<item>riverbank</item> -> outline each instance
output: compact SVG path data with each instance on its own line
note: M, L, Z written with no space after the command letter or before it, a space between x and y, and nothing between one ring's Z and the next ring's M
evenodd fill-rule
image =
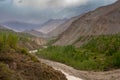
M109 71L103 72L99 72L87 71L83 71L77 70L71 67L61 63L48 60L39 58L40 61L56 69L57 68L59 70L63 70L64 72L69 74L70 75L75 76L75 77L80 79L83 80L120 80L120 69ZM76 80L78 80L77 78Z
M68 80L120 80L120 69L113 70L109 71L106 71L102 72L104 71L99 72L89 71L83 71L74 69L74 68L61 63L49 60L44 59L37 57L41 62L46 64L54 68L55 69L60 71L65 74ZM32 50L34 51L29 51L35 53L36 53L37 50Z

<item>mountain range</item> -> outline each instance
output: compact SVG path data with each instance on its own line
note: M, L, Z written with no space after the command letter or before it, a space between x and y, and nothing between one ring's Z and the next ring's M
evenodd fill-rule
M62 33L54 44L55 45L61 45L59 46L69 45L73 44L78 47L82 44L89 40L90 40L91 36L102 35L108 35L115 34L120 32L120 0L118 0L116 3L106 6L101 7L96 9L93 11L91 11L81 16L78 16L78 18L72 22L72 23L68 28L67 30L66 30ZM82 40L81 38L82 36Z
M36 24L28 23L17 21L10 21L1 23L3 25L7 28L11 29L17 32L21 32L26 30L30 30L34 28L36 28L40 26L40 24Z
M75 17L74 17L70 19L69 19L57 27L51 31L46 34L51 37L56 37L66 30L72 23L72 22L78 18L77 16Z
M52 19L46 22L47 23L42 24L40 28L35 29L35 30L43 33L46 34L52 31L56 28L60 26L59 25L63 24L67 19Z
M68 45L73 44L77 46L79 46L82 42L78 40L82 37L80 36L84 36L85 40L89 40L89 36L90 37L94 35L109 34L114 34L119 32L120 30L119 23L120 25L119 15L120 17L119 11L120 11L119 7L120 9L119 3L120 5L120 1L117 1L116 3L106 6L101 7L82 15L74 17L70 19L51 19L49 20L43 24L35 24L22 22L16 21L5 22L1 24L3 25L7 28L18 32L22 32L31 34L38 37L50 38L53 37L58 37L57 42L55 42L55 45ZM87 37L88 39L85 38Z
M55 29L59 28L58 29L61 27L62 29L65 27L62 28L60 25L61 25L67 21L67 19L52 19L41 25L40 27L37 28L34 28L35 29L27 30L27 31L24 31L26 33L28 33L38 37L44 37L44 38L49 38L54 36L54 34L57 35L59 34L56 32L55 33L52 33L53 31L56 31ZM62 31L63 31L63 30ZM60 33L61 33L61 32Z

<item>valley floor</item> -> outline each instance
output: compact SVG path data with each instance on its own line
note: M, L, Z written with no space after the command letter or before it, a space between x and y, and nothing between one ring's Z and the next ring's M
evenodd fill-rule
M120 69L111 71L101 72L97 72L87 71L83 71L77 70L64 64L57 62L52 61L39 58L40 61L54 68L55 69L64 71L65 73L69 73L69 75L72 75L83 79L84 80L120 80Z

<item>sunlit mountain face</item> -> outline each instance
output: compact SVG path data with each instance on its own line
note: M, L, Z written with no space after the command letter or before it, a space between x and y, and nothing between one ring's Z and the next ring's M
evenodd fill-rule
M98 7L107 5L112 3L118 0L0 0L0 22L3 23L1 22L16 21L25 22L29 23L40 24L45 22L49 20L50 19L62 19L71 18L71 17L79 15L94 9Z

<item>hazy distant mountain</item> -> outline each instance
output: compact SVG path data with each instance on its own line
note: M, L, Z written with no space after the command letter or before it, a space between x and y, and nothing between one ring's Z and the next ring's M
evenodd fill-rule
M1 25L0 24L0 29L7 29L5 26Z
M13 32L13 30L9 28L6 28L8 27L0 24L0 32Z
M56 45L68 45L73 44L77 46L80 46L85 40L89 40L91 36L98 35L102 35L100 34L104 35L115 34L120 32L120 0L117 1L117 2L111 5L106 6L102 7L99 8L93 11L87 13L82 16L79 16L77 20L73 21L72 23L66 31L61 34L58 40L55 44ZM83 37L84 35L84 39L80 40L81 36Z
M61 25L66 21L68 20L66 19L52 19L48 21L40 26L38 27L40 28L35 28L30 30L26 30L23 32L28 33L35 36L39 37L50 38L56 35L58 35L58 33L52 33L53 30L54 32L54 29L58 29L56 28L60 27L60 25ZM61 27L61 28L62 28L63 27ZM62 29L62 31L63 31L63 30ZM60 33L60 32L59 31L59 33ZM50 35L49 36L49 34L50 34ZM56 31L56 30L55 30L55 31Z
M40 26L40 28L35 29L36 31L41 32L45 34L46 34L52 31L56 28L58 27L66 21L68 19L52 19L48 21L47 22Z
M37 37L46 37L44 36L46 35L41 32L35 31L37 30L31 29L33 30L27 30L23 32L26 33L33 35Z
M43 24L42 25L38 24L27 23L23 22L15 21L5 22L1 24L3 25L7 28L13 30L17 32L23 32L31 34L38 37L48 37L50 36L46 34L50 32L59 26L60 25L64 23L67 19L52 19Z
M41 25L37 24L35 24L22 22L16 21L9 21L11 22L7 22L1 23L6 26L6 27L18 32L21 32L25 30L30 30L34 28L36 28Z
M51 37L55 37L59 35L67 29L72 23L74 21L77 19L78 19L78 17L74 17L70 19L69 19L62 24L57 27L53 30L47 33L47 36Z

